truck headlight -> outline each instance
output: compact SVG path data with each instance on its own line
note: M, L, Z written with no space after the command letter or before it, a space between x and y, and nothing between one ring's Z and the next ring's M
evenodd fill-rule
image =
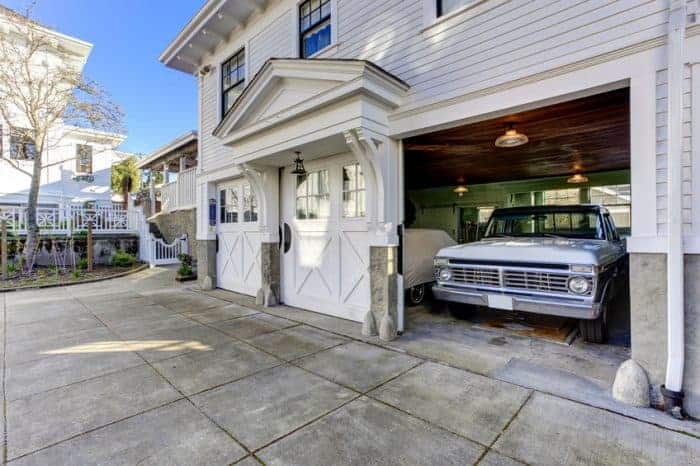
M452 274L448 268L443 268L439 270L439 272L438 277L440 281L448 281L452 278Z
M590 285L588 280L584 277L579 276L575 276L568 280L568 287L571 292L578 294L583 294L587 293L590 289Z

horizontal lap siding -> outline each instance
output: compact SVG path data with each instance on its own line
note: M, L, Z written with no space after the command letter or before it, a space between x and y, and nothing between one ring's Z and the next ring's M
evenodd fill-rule
M656 115L656 166L657 218L657 235L664 236L668 234L667 222L668 216L667 178L668 174L668 127L667 123L668 87L668 74L666 69L657 71L656 80L656 98L657 102ZM683 118L682 133L682 207L683 233L689 236L692 232L692 196L692 157L691 126L691 78L690 67L684 67L682 114Z
M267 27L257 35L250 39L249 64L250 68L249 75L251 79L264 63L270 58L281 58L293 56L295 52L294 41L291 36L293 31L293 16L291 10L287 10Z
M339 48L337 56L361 58L371 60L408 82L412 87L404 109L456 96L512 81L664 35L667 18L666 1L616 0L558 1L546 0L520 1L488 0L465 13L423 30L422 2L418 0L390 0L382 3L365 0L339 0Z

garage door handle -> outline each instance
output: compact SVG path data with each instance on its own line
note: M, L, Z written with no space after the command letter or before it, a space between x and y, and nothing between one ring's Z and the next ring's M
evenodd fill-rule
M284 223L284 247L283 251L285 254L290 250L291 246L292 237L291 236L291 229L287 223Z

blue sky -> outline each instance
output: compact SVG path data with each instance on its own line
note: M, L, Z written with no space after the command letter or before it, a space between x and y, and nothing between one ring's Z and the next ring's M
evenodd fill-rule
M159 55L202 4L204 0L38 0L33 16L44 24L63 33L85 40L93 44L93 49L85 70L86 75L106 89L125 111L128 138L120 148L127 151L148 153L183 133L197 127L197 98L196 81L193 76L167 68L158 61ZM27 0L0 0L4 6L20 11L26 10Z

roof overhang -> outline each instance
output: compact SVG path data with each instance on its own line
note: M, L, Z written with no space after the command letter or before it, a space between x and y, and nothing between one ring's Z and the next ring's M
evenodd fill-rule
M76 139L80 139L91 142L108 144L115 147L122 143L126 139L126 135L122 134L104 131L96 129L69 125L64 125L64 137Z
M161 54L159 60L168 67L192 74L196 73L202 62L203 57L215 50L220 43L228 41L231 35L245 26L250 17L264 10L271 0L208 0L199 10Z
M265 64L237 99L228 113L213 133L229 146L259 133L273 129L310 114L317 115L355 97L362 97L364 101L387 113L400 107L409 85L371 62L362 60L324 59L273 59ZM361 110L347 108L346 117L362 118Z
M154 164L165 161L178 151L180 149L190 144L198 142L198 132L193 130L186 133L178 137L172 141L159 148L155 151L137 162L137 168L142 169L148 169Z

